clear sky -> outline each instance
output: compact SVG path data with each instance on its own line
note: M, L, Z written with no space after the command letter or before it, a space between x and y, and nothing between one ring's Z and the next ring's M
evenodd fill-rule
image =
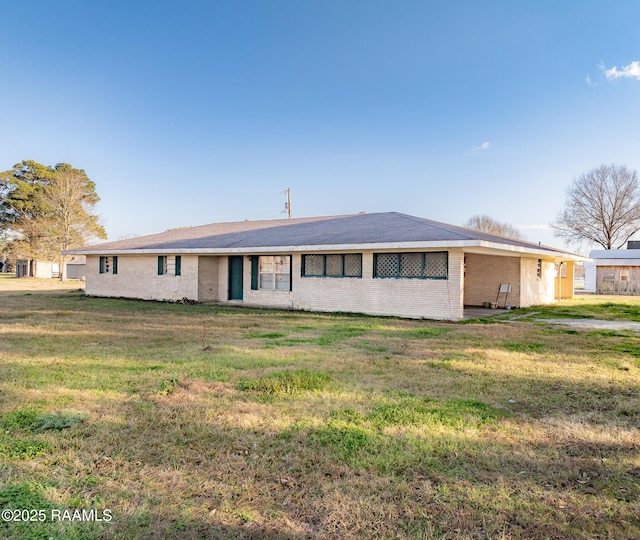
M562 208L565 190L573 178L605 162L640 170L640 1L538 0L526 1L278 0L172 1L0 0L1 41L0 46L0 171L28 158L49 165L64 161L87 171L102 199L97 208L111 240L210 222L284 217L285 188L291 187L294 217L394 210L457 225L480 212L519 227L528 240L561 246L547 227Z

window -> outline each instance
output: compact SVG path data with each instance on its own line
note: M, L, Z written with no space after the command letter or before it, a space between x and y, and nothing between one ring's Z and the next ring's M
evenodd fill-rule
M252 289L291 291L291 257L288 255L277 255L275 256L261 256L252 258Z
M357 253L355 254L329 254L325 255L317 254L302 255L302 277L362 277L362 254Z
M118 264L117 266L118 261L118 257L116 256L111 257L105 256L101 256L99 260L99 274L117 274Z
M541 259L537 259L536 276L539 280L541 278L542 274L542 263Z
M168 275L181 276L181 256L158 256L158 275Z
M374 254L374 278L402 278L425 279L448 279L448 252L422 252L420 253L390 253Z

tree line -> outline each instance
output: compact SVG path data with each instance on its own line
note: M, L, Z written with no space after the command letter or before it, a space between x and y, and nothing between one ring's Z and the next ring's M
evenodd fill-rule
M107 235L94 210L99 200L95 184L82 169L77 169L66 163L59 163L54 166L43 165L30 159L16 164L12 169L0 173L0 246L5 258L14 261L18 259L58 261L60 266L61 279L65 279L66 264L62 251L84 245L94 239L105 239Z

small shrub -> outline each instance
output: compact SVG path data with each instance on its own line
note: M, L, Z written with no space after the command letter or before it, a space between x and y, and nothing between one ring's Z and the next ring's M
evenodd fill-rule
M34 432L42 432L48 430L62 430L83 422L88 416L88 414L71 410L63 410L52 413L41 414L31 428Z

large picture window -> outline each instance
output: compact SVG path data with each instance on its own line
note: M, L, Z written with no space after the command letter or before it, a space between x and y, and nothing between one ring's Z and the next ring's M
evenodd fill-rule
M362 277L362 254L356 253L354 254L313 254L303 255L302 260L302 277Z
M274 256L258 256L258 289L263 290L272 290L291 291L291 257L288 255L278 255Z
M374 254L374 278L402 278L425 279L448 279L448 252L422 252L420 253L386 253Z

